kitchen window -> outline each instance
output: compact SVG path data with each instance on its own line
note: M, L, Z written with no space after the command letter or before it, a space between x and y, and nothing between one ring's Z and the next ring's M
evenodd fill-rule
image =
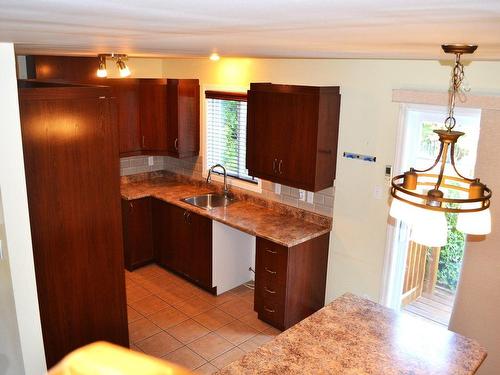
M248 175L248 171L246 167L246 135L247 101L246 94L242 93L213 91L206 91L206 170L216 164L222 164L226 168L228 176L234 178L233 184L242 187L248 187L249 184L258 185L258 179ZM217 168L216 172L220 172Z

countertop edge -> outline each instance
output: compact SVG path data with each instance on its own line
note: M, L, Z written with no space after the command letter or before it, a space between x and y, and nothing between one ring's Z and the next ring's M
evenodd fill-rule
M152 198L157 199L195 213L226 225L251 235L266 239L283 246L288 247L292 247L313 239L330 232L333 228L329 227L325 227L317 232L308 236L289 242L285 242L267 235L263 235L244 227L239 226L231 222L210 214L210 211L193 206L180 200L174 200L166 199L156 195L145 192L142 194L137 194L132 197L121 194L121 198L128 201L137 199L148 198Z

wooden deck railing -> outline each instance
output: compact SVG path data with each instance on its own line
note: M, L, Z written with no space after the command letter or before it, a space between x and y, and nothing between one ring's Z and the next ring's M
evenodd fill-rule
M436 285L440 248L431 248L429 262L427 262L427 253L428 247L410 241L409 243L406 263L406 267L401 300L401 306L405 306L420 297L423 292L427 292L432 293Z

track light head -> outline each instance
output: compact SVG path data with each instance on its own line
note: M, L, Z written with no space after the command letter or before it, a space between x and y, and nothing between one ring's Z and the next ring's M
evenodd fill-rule
M98 55L99 61L98 69L96 75L97 73L97 77L104 78L108 77L107 76L106 63L106 56L104 55Z
M120 76L124 78L130 76L131 73L130 70L123 60L121 58L118 58L117 63L118 69L119 67Z

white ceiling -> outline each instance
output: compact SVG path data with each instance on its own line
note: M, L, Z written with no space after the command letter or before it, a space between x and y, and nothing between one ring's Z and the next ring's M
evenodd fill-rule
M223 56L314 58L371 57L382 58L438 58L443 55L438 46L442 43L476 43L480 45L474 59L500 59L500 0L494 0L245 0L44 0L0 0L0 41L15 42L17 53L52 54L73 54L82 55L109 52L120 52L138 56L206 56L215 49Z

